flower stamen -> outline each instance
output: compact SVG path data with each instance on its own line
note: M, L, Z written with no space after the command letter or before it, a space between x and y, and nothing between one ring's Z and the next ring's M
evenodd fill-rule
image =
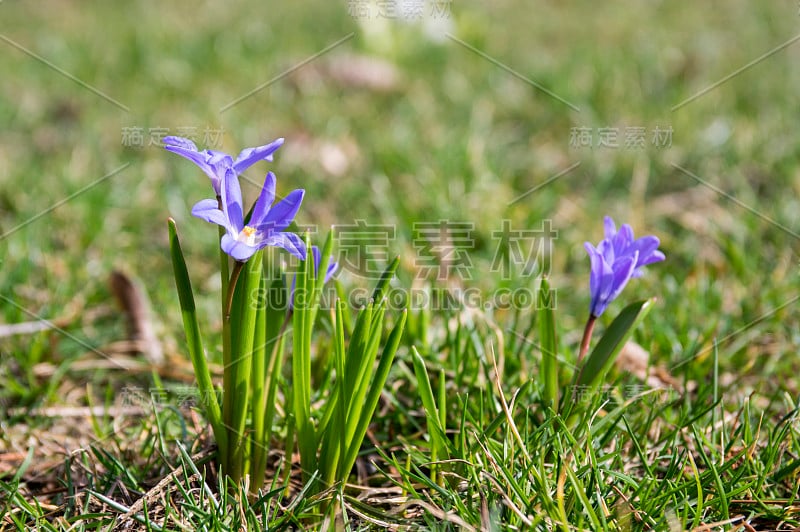
M246 244L249 246L255 246L256 232L256 228L249 226L245 226L242 230L238 236L237 240Z

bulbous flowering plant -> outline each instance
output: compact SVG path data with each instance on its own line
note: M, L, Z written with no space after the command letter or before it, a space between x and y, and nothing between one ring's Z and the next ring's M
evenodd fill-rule
M658 248L660 241L656 236L645 236L635 240L630 224L623 224L617 232L615 222L607 215L604 219L605 238L595 247L587 241L584 246L591 259L590 286L590 313L584 332L578 357L579 362L586 355L596 319L603 314L610 303L616 299L632 278L641 277L644 266L664 260L665 256Z
M312 336L324 284L331 280L338 268L332 257L332 231L321 249L288 230L298 212L304 197L304 190L296 188L276 203L277 178L273 172L267 172L260 194L247 215L238 178L243 171L259 161L273 161L273 154L284 142L282 138L262 146L242 150L236 159L220 151L198 149L191 140L175 136L164 138L165 148L192 161L210 177L215 197L201 200L192 207L193 216L219 226L220 266L221 281L223 389L215 389L204 352L190 280L173 219L169 221L171 254L188 346L199 388L200 402L210 422L218 447L218 462L226 478L233 480L232 489L238 489L238 482L248 476L251 495L263 486L275 412L290 412L294 425L283 448L298 447L305 480L315 479L310 488L315 491L347 480L374 412L404 328L406 313L401 314L388 336L383 334L385 308L382 302L388 284L400 261L396 259L385 272L374 294L374 302L358 314L353 331L345 326L343 303L336 302L333 316L335 353L323 357L332 367L325 373L336 377L332 383L326 382L318 393L311 394ZM283 276L269 277L274 265L263 251L268 247L281 248L302 262L287 284ZM276 409L277 395L290 320L292 382L282 395L292 402ZM320 411L312 408L312 396L330 398ZM374 371L380 345L379 338L386 338L377 371Z
M344 302L337 300L329 310L331 318L327 327L315 328L324 283L332 280L337 268L332 252L332 231L322 247L313 246L307 233L303 239L290 230L304 198L304 190L294 189L277 202L277 177L268 171L258 197L249 211L245 208L238 176L258 161L271 161L284 139L242 151L235 159L222 151L200 150L188 138L166 137L165 148L195 163L210 178L215 197L198 201L191 210L194 216L219 227L222 322L222 388L215 388L206 359L189 276L173 219L169 223L171 254L189 353L200 390L199 398L218 443L218 464L235 491L240 480L248 479L252 496L264 485L267 456L273 438L273 422L278 412L285 412L286 441L281 445L290 457L295 446L299 453L305 488L316 493L347 481L377 406L405 326L406 310L396 317L390 331L385 334L386 294L400 260L395 258L378 281L370 304L359 310L353 323ZM573 389L596 390L630 334L651 308L652 299L629 304L613 319L590 354L588 350L595 324L632 278L641 276L645 266L664 260L657 236L634 237L632 228L625 223L618 229L610 217L604 219L605 238L597 245L584 244L590 258L590 309L573 374ZM577 404L569 394L559 394L558 344L554 307L548 279L543 276L539 293L538 321L542 360L542 395L548 408L565 408L565 419L571 425ZM412 349L414 370L431 435L433 460L448 458L449 441L444 425L445 377L442 369L437 406L422 357ZM278 248L301 262L293 276L271 275L275 268L266 248ZM281 379L283 359L291 353L291 379ZM316 389L312 391L312 373L324 376ZM326 340L313 342L314 333L329 335ZM312 369L312 353L324 367ZM431 468L431 475L438 475L439 465Z
M548 280L543 278L540 292L538 318L543 357L541 376L543 383L543 396L545 403L555 409L564 408L570 410L576 407L576 390L580 389L582 395L587 395L596 390L611 367L615 359L637 324L643 319L652 306L653 299L636 302L624 308L611 323L590 354L589 347L596 321L620 294L631 279L642 276L644 266L665 260L665 255L658 249L660 242L656 236L646 236L636 239L630 225L624 223L618 230L613 220L606 216L604 220L605 238L595 246L587 241L584 246L590 258L590 269L589 284L590 291L589 314L578 351L572 382L573 394L563 394L559 403L559 376L555 316Z

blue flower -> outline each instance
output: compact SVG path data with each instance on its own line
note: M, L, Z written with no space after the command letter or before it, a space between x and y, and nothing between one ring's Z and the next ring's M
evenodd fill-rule
M590 290L591 294L590 311L592 317L599 317L620 293L631 278L640 277L643 272L642 268L647 265L664 260L666 256L657 249L660 242L656 236L645 236L634 240L632 228L627 224L623 224L618 232L613 220L609 217L604 217L605 237L596 248L589 242L583 244L591 259Z
M305 190L298 189L291 192L282 200L274 205L276 182L275 176L271 171L267 174L262 190L255 204L248 224L244 225L244 211L240 186L235 168L231 167L225 171L220 188L220 200L212 199L201 200L192 209L193 215L206 221L222 226L226 231L221 240L221 249L238 261L246 261L256 252L264 247L271 246L283 248L302 260L306 258L305 244L297 235L284 231L292 222L301 204Z
M284 139L280 138L266 145L243 149L234 161L231 156L225 153L213 150L207 150L199 151L193 141L182 137L168 136L162 140L167 150L180 155L192 161L206 173L211 180L216 196L221 196L221 185L228 169L232 169L237 176L255 163L261 160L272 161L274 152L284 143Z

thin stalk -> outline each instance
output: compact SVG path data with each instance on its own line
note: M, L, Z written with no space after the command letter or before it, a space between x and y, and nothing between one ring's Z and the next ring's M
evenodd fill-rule
M231 369L231 337L229 320L223 318L222 329L222 349L223 372L222 399L222 419L225 433L231 425L231 388L233 384ZM219 254L220 260L221 294L221 309L224 317L227 301L229 282L229 256L220 248ZM220 465L223 472L227 474L229 466L227 460L229 451L226 444L224 449L218 441ZM220 226L219 231L220 241L226 230ZM221 198L217 195L218 204L221 211Z
M585 327L582 340L580 346L579 354L577 359L578 363L582 362L582 361L588 352L589 346L593 331L596 321L596 317L590 314Z
M225 321L230 321L231 312L234 294L239 277L243 268L246 263L244 262L236 261L231 276L224 305L225 315Z

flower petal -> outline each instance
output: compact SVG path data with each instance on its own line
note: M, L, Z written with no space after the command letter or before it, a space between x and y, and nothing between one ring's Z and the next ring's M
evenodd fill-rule
M650 260L651 256L655 254L660 243L659 239L654 236L645 236L634 241L629 248L629 252L638 251L639 255L637 266L638 267L655 262Z
M611 266L605 259L599 250L595 249L590 243L587 242L583 245L590 256L591 263L590 278L590 291L591 295L590 306L590 311L593 316L600 316L611 301L610 296L613 286L614 272Z
M198 149L194 142L189 139L177 136L167 136L162 139L163 144L169 149L169 147L175 147L193 151L197 152Z
M312 246L312 255L314 262L315 273L318 270L321 258L321 254L320 250L318 246Z
M206 163L222 175L229 167L233 167L233 159L226 153L213 150L205 150L201 152L206 158Z
M250 246L233 238L230 234L224 234L221 240L221 247L223 251L238 261L246 261L257 251L257 247Z
M333 277L336 272L338 268L338 263L334 262L334 256L330 256L329 262L324 281L326 283Z
M584 247L590 258L590 291L594 294L593 287L597 286L600 280L598 272L601 270L601 265L597 261L596 256L600 254L591 243L585 241Z
M194 205L191 212L193 216L197 217L206 221L212 223L228 228L228 222L223 212L219 208L218 201L214 199L204 199Z
M287 233L274 233L258 244L259 249L268 246L280 247L302 260L306 260L306 249L303 241L297 234L285 232Z
M616 250L611 240L605 239L597 245L597 250L609 264L613 264L617 257Z
M632 227L628 224L623 224L615 236L614 235L613 243L616 255L619 256L627 254L628 249L634 240Z
M226 170L232 166L232 159L227 154L210 150L198 152L196 147L192 141L178 137L165 137L170 139L174 143L164 146L167 150L182 156L193 162L205 172L211 180L213 189L216 195L220 196L221 181L223 180Z
M650 256L644 259L641 259L641 254L638 261L637 266L634 271L633 276L634 278L638 278L642 276L644 272L644 267L648 265L653 263L658 262L665 260L665 255L661 252L656 250L656 251L651 252Z
M296 189L290 193L282 200L273 206L263 219L261 225L264 226L268 225L274 227L274 231L281 231L290 225L294 218L302 202L304 195L304 189Z
M211 177L216 177L214 171L208 163L206 155L196 150L180 146L166 145L165 149L182 156L193 162Z
M606 240L612 240L616 233L616 227L614 222L612 218L608 216L604 216L604 232Z
M613 270L613 280L611 284L611 290L608 299L608 303L609 303L618 297L630 279L632 278L638 256L638 252L633 255L619 259L614 265Z
M239 184L238 177L231 167L226 171L221 188L221 197L223 209L230 228L237 234L243 229L243 212L241 188Z
M662 252L657 250L652 252L650 256L642 265L646 265L665 260L665 254Z
M664 254L657 249L660 242L656 236L646 236L635 240L633 230L629 224L622 224L617 232L614 220L607 216L604 219L604 228L605 238L595 247L587 242L585 247L591 258L590 289L591 296L590 311L597 318L622 291L630 279L641 276L643 272L643 267L654 262L664 260Z
M241 151L233 165L235 171L240 174L255 163L262 160L272 161L272 155L284 142L284 138L280 138L266 145L252 148L247 148Z
M265 181L260 194L255 204L250 220L250 225L254 227L260 227L270 210L275 197L276 181L276 177L274 173L268 172L266 176Z

